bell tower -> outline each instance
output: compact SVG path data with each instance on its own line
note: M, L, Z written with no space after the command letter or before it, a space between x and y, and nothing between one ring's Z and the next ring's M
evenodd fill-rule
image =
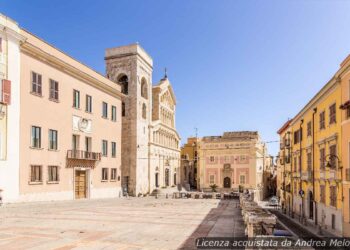
M119 113L122 117L122 123L121 154L122 160L121 173L123 190L127 191L129 195L135 196L147 193L149 189L149 166L150 162L149 153L149 129L152 119L152 81L153 59L137 44L130 45L107 49L105 50L106 73L108 78L121 86L121 90L123 94L122 101L122 109Z

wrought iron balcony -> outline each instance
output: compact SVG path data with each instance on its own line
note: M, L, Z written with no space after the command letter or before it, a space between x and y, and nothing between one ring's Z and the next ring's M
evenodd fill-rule
M70 159L90 160L93 161L100 161L101 159L101 153L93 152L78 150L68 150L67 153L67 158Z

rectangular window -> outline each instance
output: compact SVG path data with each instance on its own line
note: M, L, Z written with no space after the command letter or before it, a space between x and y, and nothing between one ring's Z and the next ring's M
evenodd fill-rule
M41 96L42 94L42 75L38 74L39 73L32 72L32 76L31 78L32 82L31 87L31 92L33 93Z
M108 179L108 168L102 168L102 181L107 181Z
M330 153L329 159L331 167L336 167L337 159L336 145L331 145L329 148L329 155Z
M224 156L224 163L230 163L230 157L228 156ZM196 153L198 152L195 152L195 158L194 159L198 158L197 157Z
M246 180L245 176L246 175L240 175L240 184L245 184L245 178Z
M35 148L41 148L41 128L36 126L32 126L31 144L32 144L31 146Z
M58 101L59 99L59 83L57 81L50 79L50 86L49 99L51 100Z
M346 118L349 119L350 117L350 106L346 108Z
M209 176L210 180L209 179L210 184L215 184L215 176L213 175L211 175Z
M92 113L92 97L90 95L86 95L86 107L85 111L89 113Z
M116 155L116 142L111 142L112 157L114 157L115 159Z
M302 141L302 129L300 129L294 132L294 144L296 144Z
M329 107L329 124L337 123L336 122L336 105L335 103L333 104Z
M311 152L309 153L307 153L307 170L310 171L312 170L312 156Z
M330 205L334 207L336 207L336 201L337 195L336 190L336 186L331 186L330 189Z
M117 169L116 168L112 168L111 171L111 180L116 180L117 178Z
M325 169L325 148L321 148L319 152L320 152L320 169L323 170Z
M30 181L33 182L42 182L42 166L40 165L31 165L31 170Z
M111 111L111 120L113 121L117 121L117 117L116 108L115 106L112 106Z
M312 132L312 125L311 121L307 123L307 136L311 136Z
M108 104L105 102L103 102L102 105L102 117L104 118L108 118Z
M77 90L73 90L73 107L79 109L80 107L80 92Z
M92 146L92 138L90 137L85 137L85 151L87 152L91 152L92 148L91 150Z
M59 167L57 166L48 166L48 181L51 182L58 182L59 180Z
M297 184L298 183L294 182L294 186L293 191L294 191L294 195L296 195L298 191L297 190Z
M320 187L320 201L321 203L325 203L325 187L326 186L322 185Z
M247 161L247 157L245 155L241 155L240 158L240 162L246 162Z
M214 162L215 161L215 157L214 156L210 156L210 162Z
M294 157L294 172L298 171L297 170L297 164L298 166L297 162L298 164L297 157Z
M57 130L55 130L49 129L49 149L52 150L57 150L58 148L58 134Z
M80 136L78 135L73 135L72 138L72 149L75 150L79 150L80 144Z
M320 130L325 129L325 111L321 111L323 112L320 112L319 117L319 124Z
M108 144L107 140L102 140L102 156L107 156L108 152Z

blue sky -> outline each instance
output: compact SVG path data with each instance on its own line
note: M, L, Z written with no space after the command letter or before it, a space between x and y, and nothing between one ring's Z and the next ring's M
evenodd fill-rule
M278 140L276 132L287 119L293 117L322 86L332 77L341 62L350 52L350 1L300 0L283 1L215 0L193 0L95 1L90 0L82 1L40 1L0 0L0 12L16 20L20 26L28 30L100 72L105 73L104 56L104 49L136 42L140 43L153 58L154 64L153 82L157 82L163 75L164 66L168 68L168 73L177 97L177 127L183 143L188 136L194 135L194 127L198 128L199 136L210 135L220 135L223 131L244 130L258 130L265 141ZM270 143L269 150L274 156L277 152L278 143Z

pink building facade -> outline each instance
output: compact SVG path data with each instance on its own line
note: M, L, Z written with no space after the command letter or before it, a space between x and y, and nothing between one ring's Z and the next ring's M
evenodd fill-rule
M211 189L211 186L215 184L218 188L218 190L238 190L239 188L250 189L254 189L262 186L262 181L265 155L268 153L264 151L264 144L260 140L258 133L249 131L244 131L240 132L226 132L221 136L209 136L201 138L199 145L199 171L198 175L199 183L199 189Z
M1 153L0 170L0 196L3 202L42 201L117 197L121 196L121 171L122 97L120 85L112 81L30 33L22 29L13 21L1 15L0 24L7 27L6 31L14 35L5 41L5 34L0 33L1 47L0 55L8 57L6 67L0 67L1 82L7 82L5 92L10 94L5 101L1 99L0 105L4 112L0 117L0 149Z

